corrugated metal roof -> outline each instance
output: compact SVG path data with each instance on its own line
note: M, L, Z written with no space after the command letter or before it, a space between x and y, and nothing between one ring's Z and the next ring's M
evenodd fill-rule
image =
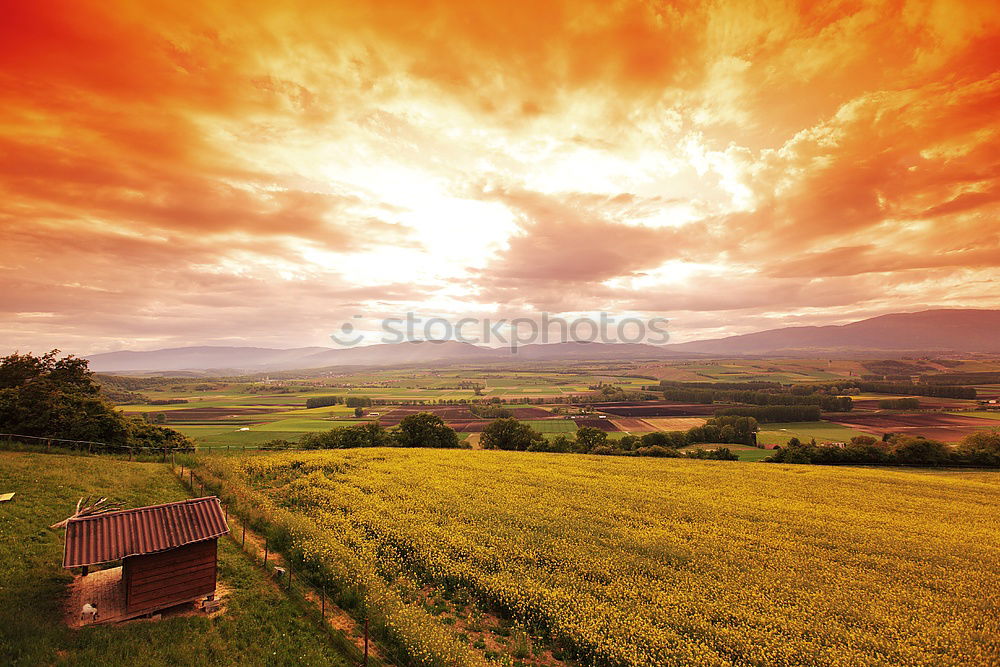
M213 496L86 517L72 519L67 523L63 568L69 568L113 561L129 556L153 553L220 536L229 532L219 499Z

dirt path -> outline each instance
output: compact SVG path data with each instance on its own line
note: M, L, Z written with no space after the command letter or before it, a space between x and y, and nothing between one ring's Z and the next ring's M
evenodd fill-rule
M364 623L356 621L348 612L338 606L327 596L323 596L309 585L303 584L301 580L295 580L298 589L309 604L313 605L318 612L325 613L324 620L333 629L339 631L363 653L365 647ZM263 565L265 554L265 541L264 537L245 526L238 516L229 514L227 519L230 530L229 538L259 565ZM267 567L282 567L286 573L291 570L283 555L267 550ZM368 651L370 656L379 660L385 665L392 667L385 659L373 641L369 638ZM190 489L190 470L180 467L173 470L184 485ZM285 592L287 579L276 580L272 570L268 569L270 585ZM198 492L198 479L195 475L193 493Z

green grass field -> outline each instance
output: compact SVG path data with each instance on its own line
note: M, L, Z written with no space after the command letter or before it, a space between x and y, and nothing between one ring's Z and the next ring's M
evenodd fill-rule
M130 507L174 501L188 496L164 465L120 462L104 458L0 451L0 492L16 492L15 500L0 505L0 644L0 665L158 666L163 665L348 665L348 661L335 649L326 633L303 615L227 537L220 540L220 582L233 590L225 600L226 612L214 618L188 617L71 630L63 624L62 600L71 575L61 568L63 534L47 527L70 514L80 496L105 495Z
M864 432L827 422L806 422L761 424L761 429L758 435L758 442L762 444L776 444L785 445L790 438L797 437L802 441L807 442L814 438L819 442L847 442L854 436L869 435Z
M185 398L188 404L162 406L126 405L127 412L162 414L166 424L194 438L200 445L213 447L254 446L273 438L295 441L306 434L354 424L353 409L343 405L306 409L308 398L324 396L365 396L377 401L400 403L455 401L500 397L511 407L529 400L555 401L586 394L598 384L612 384L632 391L656 383L655 377L713 382L774 381L789 383L810 383L853 378L868 371L859 361L816 359L718 360L655 362L574 362L550 364L512 362L501 368L487 364L427 369L358 370L329 377L301 377L263 382L179 379L173 384L142 390L151 398ZM862 432L827 424L762 425L761 443L784 444L789 438L841 442ZM547 436L575 431L572 421L532 422L532 426ZM974 401L956 401L949 408L971 411L976 408ZM241 410L272 406L276 412L247 414ZM217 415L186 411L204 408L224 409ZM856 399L884 399L889 395L865 394ZM372 411L385 413L392 406L374 405ZM482 396L469 387L471 382L482 386ZM608 438L619 439L622 434L611 432Z

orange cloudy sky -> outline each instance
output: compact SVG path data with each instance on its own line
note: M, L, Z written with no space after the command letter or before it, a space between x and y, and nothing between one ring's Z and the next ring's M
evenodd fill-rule
M539 2L98 2L5 2L0 27L0 222L0 338L5 349L93 352L196 344L329 345L327 334L352 315L521 316L545 311L670 317L675 341L795 324L839 323L870 315L935 307L1000 308L1000 141L1000 20L996 2L779 3Z

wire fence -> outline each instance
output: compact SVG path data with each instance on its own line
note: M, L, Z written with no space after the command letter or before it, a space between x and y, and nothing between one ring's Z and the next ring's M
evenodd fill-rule
M359 626L361 646L357 646L347 635L345 631L334 629L331 625L334 615L346 616L346 612L336 606L326 585L312 582L307 572L295 568L289 559L274 551L268 537L247 529L247 519L232 511L228 503L222 503L230 538L294 601L304 614L321 624L323 628L343 641L337 643L362 667L385 667L387 663L375 656L374 645L370 638L367 615L361 621L348 617ZM192 469L179 466L174 468L174 472L193 494L204 497L207 491L212 492Z
M22 434L0 433L0 441L5 441L8 445L18 442L35 446L50 450L54 447L74 451L96 454L115 454L138 460L140 456L158 458L165 462L172 459L173 454L181 454L223 452L234 453L252 451L269 451L306 450L307 448L295 446L244 445L184 446L122 445L96 441L67 439L48 436L37 436Z
M0 433L0 438L9 445L16 443L31 445L42 448L49 452L53 447L95 454L115 454L138 460L140 456L159 458L164 462L170 460L174 453L192 453L196 451L195 446L175 447L140 445L121 445L96 441L67 439L47 436L36 436L21 434Z

